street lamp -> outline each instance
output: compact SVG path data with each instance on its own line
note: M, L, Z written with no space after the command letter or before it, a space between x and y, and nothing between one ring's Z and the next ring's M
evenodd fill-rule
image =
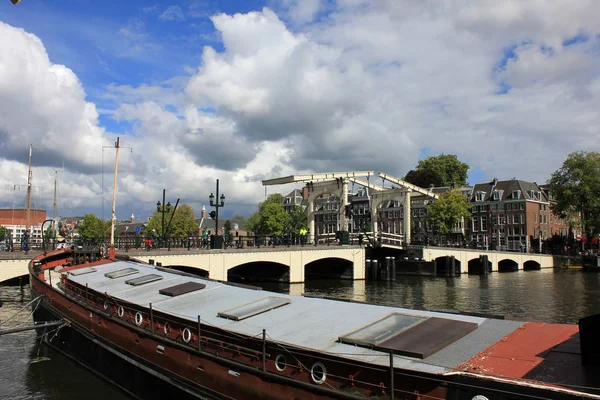
M215 196L212 192L209 196L210 206L215 208L215 240L212 247L214 248L216 247L221 248L220 243L216 238L218 237L219 221L219 208L223 207L225 202L225 196L223 193L219 198L219 179L216 179L216 202L215 200Z
M163 196L162 205L160 201L157 202L157 212L162 213L161 237L164 244L165 238L165 222L164 224L165 217L165 213L170 213L171 209L171 203L169 202L165 204L166 189L163 189Z

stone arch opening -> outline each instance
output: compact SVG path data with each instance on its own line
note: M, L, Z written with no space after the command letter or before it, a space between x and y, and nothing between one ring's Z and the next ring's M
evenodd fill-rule
M353 262L340 258L330 257L316 260L305 265L305 281L320 279L353 279Z
M511 272L518 271L518 265L519 265L516 261L509 259L505 259L498 262L498 272Z
M461 271L461 262L453 256L442 256L435 259L436 269L436 274L439 276L453 276L460 275Z
M525 261L523 265L523 270L528 271L535 270L539 270L541 269L541 265L539 262L532 260L527 260L529 261Z
M187 273L200 277L204 278L208 278L209 276L209 271L202 269L194 267L177 265L168 265L170 266L163 265L163 267L168 268Z
M487 273L492 272L492 263L486 256L482 257L472 259L468 261L468 274L481 275L486 274L486 267L487 269Z
M257 262L250 262L232 268L227 271L227 281L238 282L290 282L290 270L289 266L280 263L259 261Z

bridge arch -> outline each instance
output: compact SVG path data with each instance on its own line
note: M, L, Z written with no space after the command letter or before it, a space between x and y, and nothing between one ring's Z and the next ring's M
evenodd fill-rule
M169 268L179 271L192 274L201 277L205 278L209 278L209 271L201 268L193 267L182 265L162 265L162 267Z
M486 263L486 257L478 257L472 259L468 261L468 274L482 275L486 273L486 267L488 273L492 271L492 263L488 258Z
M534 260L528 260L524 262L523 266L523 270L527 271L534 270L540 270L541 268L541 264L538 262Z
M325 258L320 258L306 264L304 268L305 274L304 280L319 279L327 279L331 278L340 279L353 279L353 271L354 265L352 261L344 258L336 257L329 257Z
M232 267L227 270L227 281L242 282L266 281L275 282L290 282L290 266L281 263L266 261L253 261Z
M498 262L498 272L511 272L518 271L519 263L512 259L507 259L509 258L501 260Z
M459 259L449 256L440 256L435 259L436 267L436 271L437 275L442 275L451 276L460 275L461 271L461 263ZM454 259L454 269L452 272L452 259Z

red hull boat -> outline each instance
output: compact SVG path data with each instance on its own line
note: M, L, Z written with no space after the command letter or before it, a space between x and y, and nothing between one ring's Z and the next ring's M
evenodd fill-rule
M581 329L575 325L528 323L470 315L432 312L265 292L259 289L201 278L169 269L125 259L100 259L96 249L59 249L36 258L30 262L31 286L35 318L45 342L95 371L138 398L177 396L210 399L486 399L549 398L553 399L600 398L597 336L599 323L596 316L582 320Z

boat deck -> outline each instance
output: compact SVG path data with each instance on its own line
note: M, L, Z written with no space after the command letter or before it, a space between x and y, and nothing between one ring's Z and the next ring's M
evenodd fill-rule
M355 360L383 366L389 365L389 352L340 342L339 338L393 314L397 314L401 317L419 317L425 319L436 319L464 322L476 324L475 330L423 358L394 354L395 367L440 374L448 373L522 326L523 322L499 320L470 316L431 312L391 307L288 295L238 287L218 282L174 274L143 264L121 261L94 267L95 272L78 275L69 275L70 280L97 291L125 301L145 306L152 304L152 309L194 321L200 316L203 323L208 324L237 333L252 336L260 336L264 327L269 338L281 343L328 353ZM289 303L240 320L234 320L218 316L228 311L267 298ZM207 285L203 289L174 297L159 294L159 290L191 281ZM130 279L149 274L160 276L160 280L136 286L125 283ZM104 275L109 273L132 267L140 272L135 274L112 279ZM435 342L435 333L422 339L419 344Z

